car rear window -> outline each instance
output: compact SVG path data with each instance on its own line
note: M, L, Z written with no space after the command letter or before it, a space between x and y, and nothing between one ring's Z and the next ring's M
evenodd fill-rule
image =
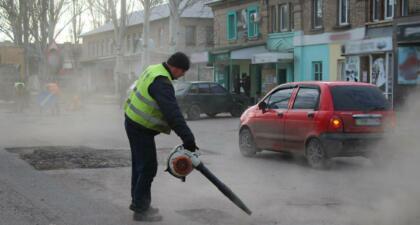
M386 99L383 94L378 88L370 86L335 86L331 87L331 91L334 105L334 109L338 111L359 111L382 110L386 110L390 109L390 104Z

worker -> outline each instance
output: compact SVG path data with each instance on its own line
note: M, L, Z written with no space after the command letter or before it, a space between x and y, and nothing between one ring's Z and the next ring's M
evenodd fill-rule
M184 148L193 152L198 149L192 132L186 123L176 100L174 88L171 81L179 78L183 76L190 66L190 60L183 52L176 52L168 58L166 62L148 66L140 76L137 81L136 87L132 90L124 107L125 115L125 127L130 146L132 163L131 190L132 201L129 208L134 212L133 219L137 221L161 221L162 217L159 213L157 208L151 207L151 184L157 172L157 165L156 146L154 138L157 134L162 133L169 134L172 129L181 138Z

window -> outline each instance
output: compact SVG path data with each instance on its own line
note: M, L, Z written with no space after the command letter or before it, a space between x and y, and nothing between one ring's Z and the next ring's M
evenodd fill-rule
M334 106L334 109L338 111L354 111L358 110L363 111L375 109L381 109L386 110L390 108L390 105L382 93L377 87L363 86L335 86L331 88L331 92Z
M271 28L271 32L277 32L277 7L278 6L274 5L272 6L271 6L270 10L270 14Z
M210 84L210 88L212 93L221 94L225 94L227 92L226 89L221 86L222 85L216 84Z
M289 4L282 4L284 5L280 5L278 9L279 13L278 12L279 18L279 30L282 31L288 31L290 26L290 17Z
M206 29L206 46L213 46L213 42L214 36L213 26L207 26Z
M293 107L293 109L316 109L318 105L319 94L319 90L314 88L300 88L297 94Z
M207 83L201 83L199 84L198 85L199 93L201 94L205 93L204 94L210 93L209 84Z
M323 14L322 9L322 0L313 0L313 28L322 28L322 18Z
M271 109L287 109L290 98L292 94L293 89L291 88L287 88L289 89L282 89L275 92L271 95L268 99L267 107Z
M313 76L314 80L322 80L322 62L313 62L312 65Z
M258 7L254 6L250 7L249 6L247 12L248 26L248 38L254 38L258 37L259 33L259 29L258 25L259 21Z
M237 39L237 16L235 11L232 11L227 14L227 39L229 40L233 40Z
M401 16L408 16L409 9L408 4L409 0L401 0Z
M185 34L186 40L186 45L189 46L195 46L196 44L196 27L194 26L186 26L186 36Z
M160 27L158 30L158 47L162 47L164 43L164 36L165 38L164 33L163 27Z
M378 21L380 17L380 0L372 0L372 21Z
M348 18L349 12L349 0L339 0L339 25L345 25L349 24Z
M394 13L395 3L396 0L385 0L385 8L384 6L385 12L385 19L392 19L394 17Z
M323 11L322 8L322 0L313 0L313 28L315 29L322 28L323 25L322 24Z

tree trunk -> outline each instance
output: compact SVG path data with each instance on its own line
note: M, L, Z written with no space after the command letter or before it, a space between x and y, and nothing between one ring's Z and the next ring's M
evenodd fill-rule
M141 69L143 70L148 66L150 61L149 58L150 57L149 52L149 39L150 25L149 20L150 18L151 4L150 0L145 0L143 5L144 11L143 29L142 36L142 46L141 65Z

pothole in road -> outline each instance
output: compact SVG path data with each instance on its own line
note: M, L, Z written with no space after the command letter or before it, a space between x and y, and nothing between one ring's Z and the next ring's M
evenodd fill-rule
M20 158L28 163L38 170L76 169L99 168L107 168L126 167L131 166L131 152L127 149L98 149L89 147L81 146L76 147L72 146L37 146L33 147L20 147L6 148L7 152L18 154ZM166 164L166 159L172 149L166 148L157 149L157 156L159 164L163 165ZM204 150L200 151L205 154L215 154L211 151Z
M189 218L190 220L204 224L210 224L214 225L219 224L223 224L223 221L225 221L231 218L232 216L220 210L213 209L209 208L205 208L203 209L199 209L181 210L175 211L178 213Z

